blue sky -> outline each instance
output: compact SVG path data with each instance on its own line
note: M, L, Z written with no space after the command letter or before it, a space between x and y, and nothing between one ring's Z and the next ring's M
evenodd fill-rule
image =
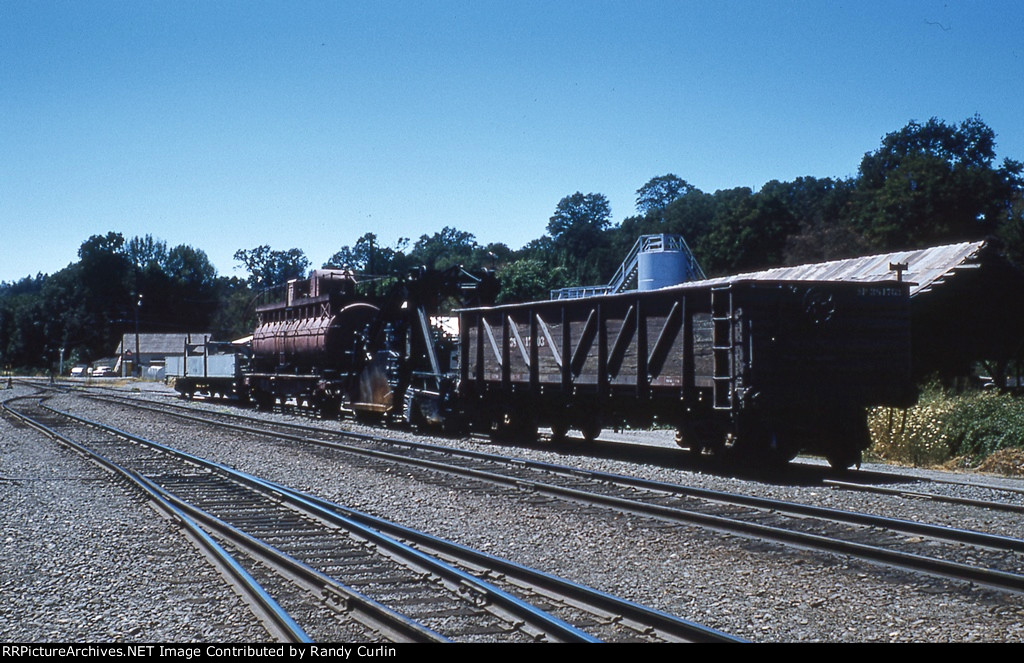
M578 191L607 195L616 222L634 213L635 190L654 176L672 172L705 191L811 176L852 177L863 154L912 119L958 122L977 113L997 134L998 155L1024 161L1024 3L937 1L840 2L813 1L442 1L94 1L0 0L0 281L56 271L73 261L84 238L114 230L128 237L145 234L205 250L222 275L243 275L232 257L235 250L267 243L276 249L302 248L316 266L369 231L387 245L452 226L515 248L542 235L559 199Z

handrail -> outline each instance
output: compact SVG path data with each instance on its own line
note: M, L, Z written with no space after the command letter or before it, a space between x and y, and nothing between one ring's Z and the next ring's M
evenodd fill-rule
M693 255L682 235L662 234L640 235L607 285L579 286L550 290L550 299L571 299L623 292L626 286L638 272L640 254L670 251L684 253L690 272L699 280L705 280L706 276Z

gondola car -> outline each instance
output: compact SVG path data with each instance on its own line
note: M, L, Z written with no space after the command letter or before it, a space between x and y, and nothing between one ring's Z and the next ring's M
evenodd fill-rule
M461 310L459 404L477 425L500 435L535 436L539 426L550 427L557 439L574 426L588 439L596 438L603 426L666 424L676 427L678 444L695 452L728 454L750 462L788 461L802 450L824 454L837 468L858 463L869 443L865 409L875 405L907 406L917 399L911 375L909 285L898 281L877 283L738 280L714 285L693 284L651 291Z

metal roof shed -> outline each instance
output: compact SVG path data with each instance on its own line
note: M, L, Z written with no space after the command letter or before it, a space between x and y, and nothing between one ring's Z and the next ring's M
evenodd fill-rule
M911 282L914 372L919 379L936 373L941 379L968 376L973 362L984 361L996 382L1004 387L1009 362L1016 360L1019 372L1024 352L1024 272L1007 261L991 242L976 241L797 266L780 267L758 272L711 279L702 283L723 284L740 280L834 280L872 282L890 280L897 276L891 266L905 263L901 279Z

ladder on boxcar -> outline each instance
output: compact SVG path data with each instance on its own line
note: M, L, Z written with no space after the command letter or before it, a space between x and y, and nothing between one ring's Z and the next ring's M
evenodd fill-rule
M731 284L711 288L711 299L713 368L713 408L717 410L732 410L737 379L737 349L736 326L737 320Z

